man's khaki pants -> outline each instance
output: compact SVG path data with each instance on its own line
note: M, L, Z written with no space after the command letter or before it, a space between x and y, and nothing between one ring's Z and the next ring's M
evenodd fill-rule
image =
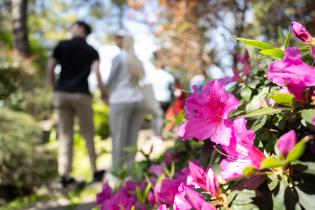
M92 99L90 95L81 93L72 93L57 91L54 96L54 105L57 110L58 114L58 142L59 146L58 165L58 169L59 175L64 176L69 176L72 169L73 151L73 136L74 118L76 115L79 119L81 133L85 139L91 165L93 172L97 171L96 170L96 157L94 145L94 125L93 120Z

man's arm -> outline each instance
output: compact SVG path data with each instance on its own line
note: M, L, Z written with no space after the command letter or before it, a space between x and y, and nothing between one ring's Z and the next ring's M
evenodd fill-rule
M100 67L99 60L95 60L92 64L91 68L93 72L95 72L96 77L98 85L101 95L102 99L107 103L107 95L105 90L105 86L104 86L100 72Z
M52 57L52 59L51 57L48 61L47 67L48 75L50 84L54 89L55 85L55 75L54 70L58 63L57 59L56 59Z

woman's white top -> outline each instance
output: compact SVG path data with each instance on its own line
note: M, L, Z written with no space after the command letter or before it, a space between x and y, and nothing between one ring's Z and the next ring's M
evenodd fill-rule
M113 58L112 62L112 66L110 72L109 77L106 84L106 88L110 90L109 104L111 105L125 103L132 103L139 102L143 100L143 95L139 87L132 84L130 72L128 66L128 56L127 51L121 50L119 54Z

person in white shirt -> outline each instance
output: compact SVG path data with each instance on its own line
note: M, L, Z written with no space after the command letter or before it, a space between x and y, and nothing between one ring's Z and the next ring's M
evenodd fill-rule
M112 161L114 170L121 167L126 162L129 168L134 161L134 158L129 158L125 161L126 156L124 150L125 147L133 146L137 146L138 133L140 129L143 118L143 102L144 98L139 86L139 82L144 76L144 69L142 64L136 55L134 49L132 36L127 31L118 31L115 38L117 46L120 48L120 53L116 56L113 59L109 77L106 85L108 90L110 90L109 98L110 114L110 127L112 138Z
M158 56L159 56L158 52L154 52L154 58L156 69L152 71L150 75L153 88L155 96L161 107L164 113L165 114L168 108L172 102L174 97L173 96L174 89L175 83L175 79L173 75L165 70L164 69L162 65L161 67L157 64Z

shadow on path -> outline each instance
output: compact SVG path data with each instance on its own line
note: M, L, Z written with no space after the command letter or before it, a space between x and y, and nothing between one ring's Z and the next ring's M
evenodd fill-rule
M59 206L55 207L49 207L37 208L37 210L90 210L94 208L95 206L96 208L96 204L95 202L91 202L89 203L74 205Z

